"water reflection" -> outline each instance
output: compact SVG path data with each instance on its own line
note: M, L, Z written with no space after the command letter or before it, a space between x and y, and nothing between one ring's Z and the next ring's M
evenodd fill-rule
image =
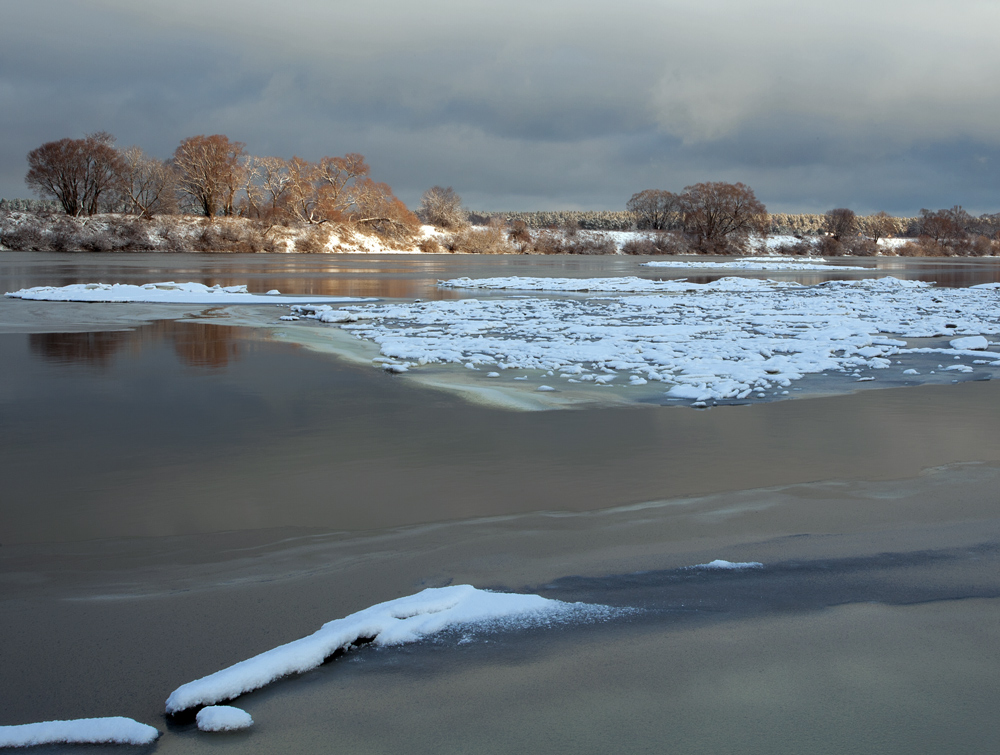
M168 343L182 364L189 367L218 370L239 359L248 341L260 338L260 334L253 329L229 326L164 320L130 330L118 331L52 333L28 334L30 352L46 361L66 365L82 365L106 370L117 356L124 354L134 359L145 349Z

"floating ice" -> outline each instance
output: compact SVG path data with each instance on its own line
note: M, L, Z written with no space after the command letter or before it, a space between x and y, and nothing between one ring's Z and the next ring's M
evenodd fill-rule
M7 297L31 300L54 301L127 303L243 304L264 304L285 303L378 301L372 298L328 296L290 296L280 295L275 288L265 294L249 294L246 285L226 286L212 286L191 282L186 283L163 282L140 285L95 283L75 284L60 287L34 287L6 293Z
M219 732L243 730L252 726L254 722L250 714L239 708L228 706L209 706L201 709L197 714L196 721L199 730L207 732Z
M24 747L49 744L110 744L143 745L148 744L156 740L160 733L156 728L125 717L106 717L69 720L60 720L9 726L0 726L0 747Z
M954 349L961 350L982 351L988 349L989 345L989 341L983 336L972 336L970 337L957 338L949 341L949 345Z
M545 599L541 596L490 592L467 585L430 588L417 594L385 602L323 625L317 632L181 686L170 695L166 702L166 713L173 714L196 707L233 699L247 692L264 686L282 677L316 668L335 653L361 641L371 641L378 645L395 645L413 642L451 627L478 624L508 623L530 625L578 615L582 618L609 610L603 607Z
M787 271L810 271L871 270L871 268L852 266L831 266L820 260L811 262L789 261L789 258L771 258L753 257L724 262L666 261L652 261L640 264L642 266L655 268L729 269L752 270Z
M958 336L1000 333L1000 290L984 288L932 288L930 283L886 277L853 281L832 281L813 286L727 277L707 284L627 278L590 279L534 278L455 279L441 285L502 289L507 287L550 292L608 291L609 295L587 297L523 296L355 306L333 311L345 330L377 344L385 357L409 370L431 363L471 364L478 367L550 371L565 380L600 384L621 374L634 386L640 381L665 383L668 398L696 401L743 399L783 389L808 374L842 372L855 378L872 377L861 372L886 369L905 354L957 353L945 346L908 348L904 339L938 337L959 341ZM298 314L323 320L329 312L321 307L292 307Z
M712 570L738 570L763 568L763 563L759 562L732 562L720 559L716 559L708 563L687 567L691 569Z

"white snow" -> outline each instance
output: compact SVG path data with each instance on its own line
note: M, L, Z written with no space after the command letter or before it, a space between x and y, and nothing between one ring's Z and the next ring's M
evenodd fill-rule
M319 666L338 649L346 649L360 639L369 638L377 645L397 645L416 641L446 629L459 626L504 624L531 625L578 615L582 618L608 613L606 607L552 600L536 595L497 593L476 589L468 584L439 588L428 588L417 594L381 603L324 625L311 635L275 648L202 678L183 685L170 694L166 702L166 713L173 714L198 706L229 700L288 675L304 672Z
M275 289L263 294L249 294L246 284L223 287L218 285L212 286L191 282L186 283L162 282L140 285L93 283L68 285L61 287L42 286L5 293L7 297L30 300L83 302L221 304L286 304L316 302L345 302L378 301L372 298L321 296L292 296L280 295Z
M751 290L779 286L795 286L799 284L733 277L722 278L705 284L690 283L683 279L661 281L630 277L586 278L538 278L513 276L477 279L463 278L437 281L439 286L447 288L560 292L654 293L676 293L700 291L728 291Z
M957 338L949 341L949 345L954 349L959 350L965 350L980 351L988 349L989 345L989 341L983 336L973 336L969 337Z
M794 258L776 256L772 258L753 257L724 262L680 261L649 261L640 265L652 268L679 268L756 270L783 271L795 271L818 270L829 271L852 270L868 270L872 269L855 266L829 266L822 260L810 262L790 261Z
M252 726L254 722L250 714L239 708L225 705L221 706L208 706L197 712L196 721L199 730L207 732L219 732L243 730Z
M691 569L714 570L737 570L763 568L763 563L759 562L732 562L720 559L716 559L708 563L687 567Z
M69 720L60 720L9 726L0 726L0 747L24 747L49 744L116 744L139 745L148 744L156 740L160 733L156 728L125 717L105 717Z
M1000 333L1000 290L979 288L936 288L925 282L887 277L806 285L731 277L703 284L675 281L656 282L633 278L574 279L542 278L459 279L441 283L450 287L532 290L550 292L606 291L616 295L581 297L514 296L352 306L336 311L344 329L379 345L382 355L408 370L432 363L472 364L500 371L513 369L551 371L565 380L601 383L622 374L634 385L640 380L665 383L668 397L694 401L740 399L782 389L809 374L840 372L857 379L888 368L905 355L941 352L956 356L981 352L922 346L909 349L905 339ZM293 307L293 311L322 321L327 313L322 307ZM642 295L619 295L634 290Z

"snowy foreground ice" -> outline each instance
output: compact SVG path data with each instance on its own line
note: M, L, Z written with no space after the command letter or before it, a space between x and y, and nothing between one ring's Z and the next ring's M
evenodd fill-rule
M384 646L413 642L450 628L472 625L497 625L530 626L565 619L586 619L611 615L612 610L602 606L556 601L533 595L497 593L476 589L469 585L429 588L417 594L378 604L343 618L329 622L311 635L276 648L179 687L166 700L166 713L175 714L193 708L233 699L285 676L304 672L319 666L329 657L362 641Z
M622 377L632 386L658 380L668 386L668 398L695 401L741 399L780 391L808 374L839 371L854 381L874 380L869 371L889 370L906 355L936 353L947 359L974 357L979 365L1000 366L997 344L984 336L1000 334L1000 284L986 284L964 288L938 288L929 283L887 277L849 281L830 281L814 285L730 277L702 284L679 280L657 281L622 277L582 279L552 278L464 278L440 282L445 287L566 293L589 292L591 296L520 296L342 307L293 306L299 316L335 324L380 346L383 369L400 373L432 363L455 363L497 379L506 370L539 370L549 388L558 382L606 385ZM949 337L951 342L910 348L905 339ZM950 365L946 370L973 372L969 365Z
M213 705L204 708L197 712L196 721L199 730L207 732L223 732L243 730L251 727L254 723L252 717L242 709L230 706L217 706Z
M370 298L324 296L286 296L275 290L262 294L249 293L245 284L225 287L217 285L211 287L198 283L161 282L141 285L95 283L75 284L59 287L36 287L5 293L7 297L31 300L78 302L221 304L289 304L295 303L376 301Z
M0 726L0 747L25 747L50 744L111 744L144 745L153 742L161 733L155 728L124 717L96 718L52 721L11 726Z

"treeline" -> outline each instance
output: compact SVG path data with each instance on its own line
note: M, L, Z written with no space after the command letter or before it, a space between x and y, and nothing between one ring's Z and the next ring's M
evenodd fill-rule
M212 217L243 217L271 224L335 224L398 240L410 238L419 231L419 221L394 194L387 184L374 181L363 155L351 153L340 157L325 157L314 163L300 158L261 157L249 154L244 143L230 140L226 135L194 136L182 140L170 160L162 161L148 155L140 147L116 148L114 136L101 131L81 139L66 139L45 143L27 155L29 169L24 181L44 200L54 201L68 217L81 217L104 213L121 213L145 219L181 213Z

